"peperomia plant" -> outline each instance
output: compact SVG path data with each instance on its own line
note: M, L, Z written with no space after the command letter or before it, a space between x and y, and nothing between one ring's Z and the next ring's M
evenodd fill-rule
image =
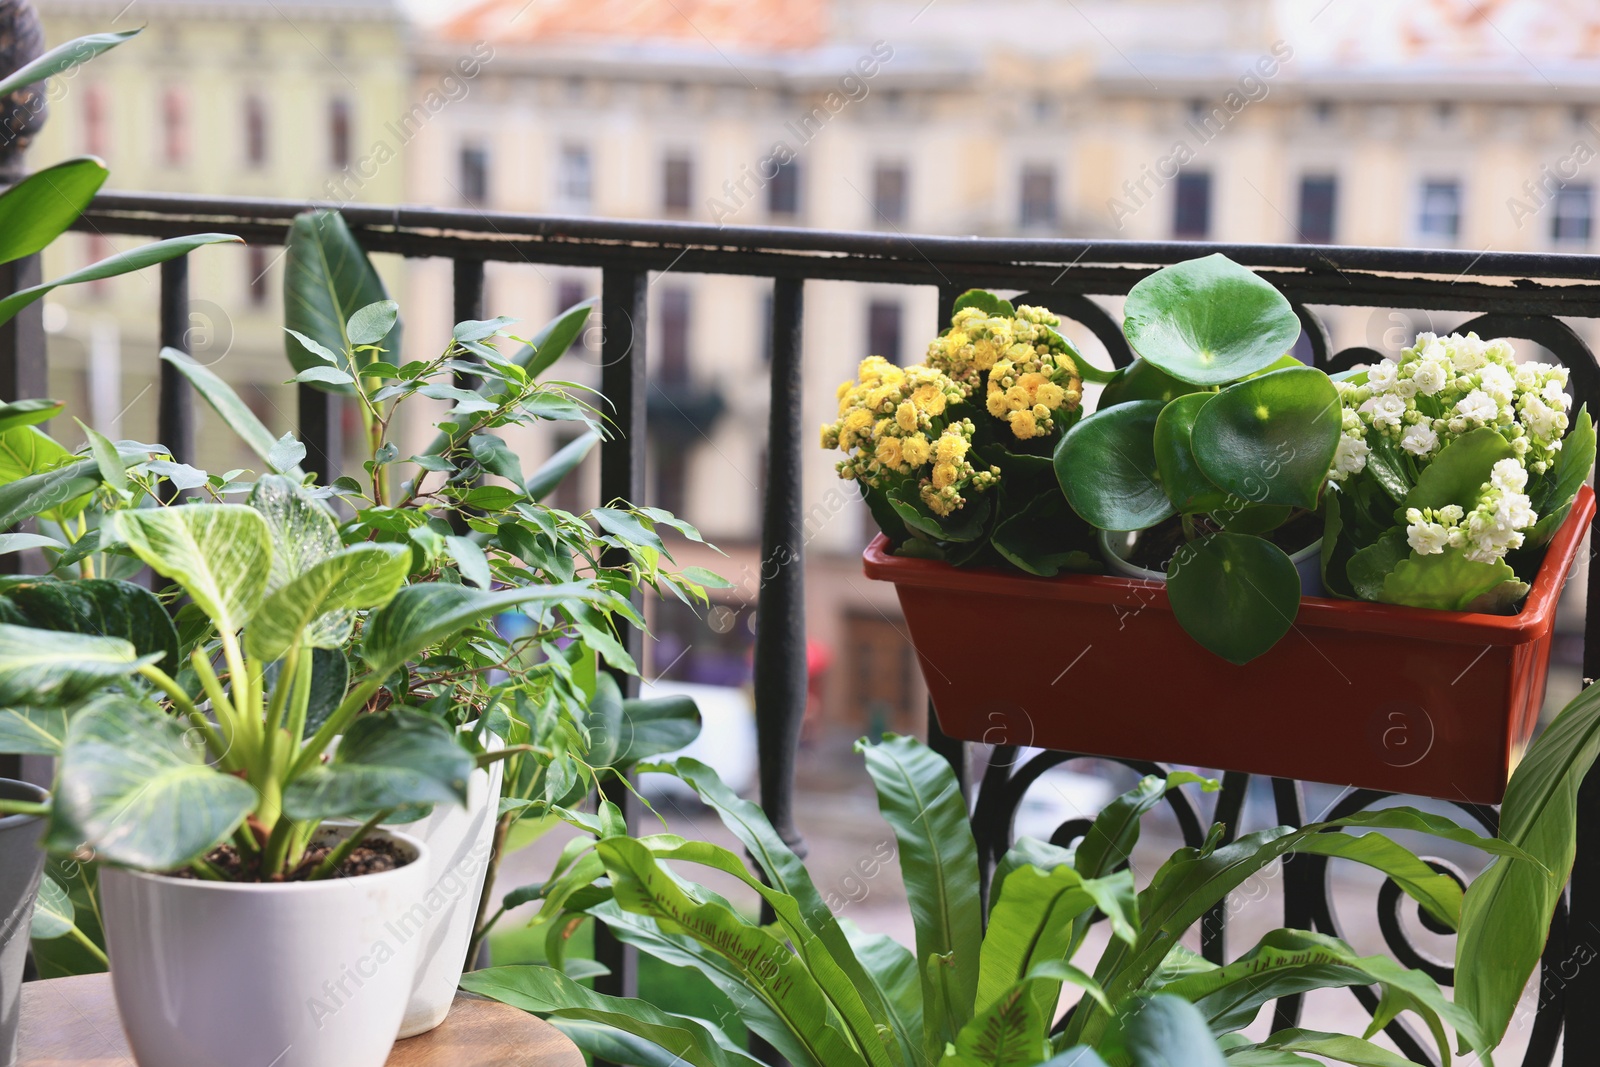
M862 746L884 816L894 829L916 934L915 952L835 918L803 866L754 805L733 795L707 767L686 758L664 768L690 784L745 848L758 870L727 849L666 834L629 839L590 817L575 821L600 837L575 840L540 893L550 966L501 967L466 975L465 987L549 1017L595 1052L618 1062L657 1064L672 1056L697 1067L755 1065L715 1024L665 1012L647 1003L595 994L560 971L564 942L585 915L604 920L617 937L667 962L704 973L738 1005L740 1021L800 1067L1027 1067L1034 1064L1293 1063L1314 1055L1358 1065L1406 1062L1361 1037L1287 1029L1254 1043L1240 1034L1268 1000L1321 988L1376 985L1386 1005L1366 1037L1399 1012L1416 1013L1449 1057L1449 1032L1488 1063L1495 1038L1423 973L1381 956L1360 956L1338 939L1306 931L1276 930L1226 966L1206 962L1179 942L1209 910L1281 857L1297 852L1347 859L1374 867L1394 880L1433 919L1454 929L1461 917L1462 891L1456 883L1381 832L1350 834L1347 829L1415 831L1483 849L1542 878L1549 872L1513 844L1478 836L1441 817L1406 808L1389 808L1298 828L1281 826L1224 840L1224 826L1214 826L1202 847L1180 849L1140 888L1125 861L1138 839L1140 819L1179 785L1217 786L1186 771L1145 780L1105 808L1073 849L1022 838L997 868L986 918L980 903L977 855L965 805L947 761L909 738ZM694 864L734 877L759 895L777 923L763 927L679 872ZM1093 967L1074 963L1092 924L1104 916L1112 938ZM1080 996L1059 1025L1058 1002L1067 986Z
M1138 359L1108 385L1096 412L1069 431L1054 453L1060 487L1076 512L1101 531L1143 531L1137 542L1147 570L1166 570L1168 595L1177 621L1202 645L1234 663L1245 663L1269 649L1293 625L1302 593L1301 577L1289 553L1313 545L1322 531L1315 513L1340 439L1340 400L1330 377L1286 355L1302 328L1288 300L1258 276L1218 254L1161 269L1138 282L1126 298L1124 332Z

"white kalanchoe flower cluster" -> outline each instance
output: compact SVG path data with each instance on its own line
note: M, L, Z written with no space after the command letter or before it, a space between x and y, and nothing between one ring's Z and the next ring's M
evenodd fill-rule
M1456 437L1482 427L1492 427L1504 435L1527 470L1542 475L1554 460L1568 425L1568 372L1563 366L1533 362L1517 363L1512 345L1503 340L1486 342L1473 333L1443 337L1424 332L1397 360L1386 358L1368 369L1365 384L1338 383L1345 414L1344 435L1370 444L1369 433L1376 431L1393 440L1401 450L1421 460L1429 459ZM1364 468L1365 449L1342 443L1330 474L1338 482Z
M1502 459L1494 465L1488 487L1471 513L1455 503L1436 509L1407 509L1406 516L1408 545L1420 555L1442 554L1446 548L1460 548L1466 558L1475 562L1492 563L1503 558L1508 551L1521 547L1525 531L1535 525L1538 518L1526 493L1527 472L1516 459Z

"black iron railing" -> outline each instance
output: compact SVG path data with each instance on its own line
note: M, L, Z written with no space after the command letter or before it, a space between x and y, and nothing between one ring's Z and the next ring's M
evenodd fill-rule
M368 251L453 260L456 319L482 317L484 264L489 261L580 266L602 270L602 390L614 409L618 432L601 446L601 497L642 503L647 402L645 293L652 271L760 276L774 279L770 415L755 663L761 803L784 838L798 843L791 802L806 684L801 453L809 441L801 415L803 293L808 278L938 287L941 322L969 286L1016 290L1091 329L1121 366L1132 358L1116 320L1089 297L1122 294L1153 269L1217 250L1258 271L1291 299L1305 326L1316 365L1338 370L1379 356L1362 347L1335 352L1313 304L1476 313L1461 329L1539 342L1569 366L1576 398L1600 411L1600 364L1566 318L1600 318L1600 256L1300 246L956 238L560 218L402 207L344 206L345 218ZM1600 1064L1600 1013L1581 1007L1600 1003L1600 968L1571 965L1576 952L1600 940L1600 793L1592 779L1582 793L1578 859L1566 909L1558 913L1541 973L1540 1002L1524 1064L1553 1064L1563 1032L1566 1064ZM255 244L283 244L293 216L313 206L302 202L108 194L97 199L78 227L103 233L167 237L202 231L232 232ZM1043 771L1075 756L1048 752L1019 765L1004 747L992 755L976 798L974 820L986 869L1004 851L1022 795ZM46 356L37 319L26 315L0 331L0 396L42 395ZM1338 933L1326 883L1326 860L1306 856L1285 868L1285 924ZM300 434L308 449L307 466L328 478L341 451L333 399L302 385L299 400ZM159 438L182 461L193 460L192 394L181 378L162 366ZM161 341L181 348L188 323L187 269L181 260L161 270ZM1380 926L1397 957L1449 983L1451 968L1430 962L1404 939L1391 886L1378 894ZM607 992L632 992L635 969L620 945L603 938L602 959L613 967ZM1227 773L1215 816L1231 824L1243 813L1248 776ZM1300 783L1274 780L1277 819L1297 825L1306 821ZM1600 675L1599 613L1584 621L1583 679ZM1418 1063L1439 1062L1425 1040L1395 1021L1387 1032ZM931 741L956 765L970 791L968 746L944 738L930 719ZM1204 952L1215 961L1223 958L1226 914L1219 908L1203 929ZM1203 830L1199 814L1175 793L1171 797L1181 831L1196 845ZM1331 814L1342 814L1384 799L1372 791L1350 791ZM1293 1025L1301 1007L1292 997L1276 1004L1276 1025ZM27 261L0 269L0 284L20 280L37 267ZM1497 812L1475 805L1465 813L1492 829ZM1590 568L1590 604L1600 593L1600 570ZM1360 988L1355 993L1370 1012L1377 997Z

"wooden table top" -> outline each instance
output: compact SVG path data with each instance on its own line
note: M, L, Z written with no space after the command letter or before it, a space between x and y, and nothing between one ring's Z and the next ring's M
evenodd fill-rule
M555 1027L514 1007L460 992L446 1021L429 1033L395 1043L386 1067L584 1067L584 1059L574 1044ZM99 974L27 983L23 986L17 1067L135 1067L118 1018L108 974Z

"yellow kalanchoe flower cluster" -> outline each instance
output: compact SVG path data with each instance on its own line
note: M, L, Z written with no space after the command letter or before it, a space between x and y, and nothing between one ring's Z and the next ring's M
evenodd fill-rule
M1054 432L1059 414L1078 411L1082 398L1082 380L1071 347L1051 327L1059 325L1059 319L1045 308L1024 305L1017 308L1015 317L993 317L974 305L963 308L954 315L951 329L929 346L928 364L941 370L960 386L964 397L972 396L988 372L986 406L989 413L1007 423L1016 439L1027 440Z
M959 385L938 369L922 365L902 369L877 355L861 362L857 381L842 383L838 391L838 421L822 426L821 442L824 449L841 449L847 456L837 466L841 478L857 480L870 487L884 489L908 483L914 485L922 502L937 515L947 516L967 503L964 492L986 490L998 480L998 469L977 470L968 460L974 426L970 420L950 421L945 416L948 406L962 402L965 395Z

